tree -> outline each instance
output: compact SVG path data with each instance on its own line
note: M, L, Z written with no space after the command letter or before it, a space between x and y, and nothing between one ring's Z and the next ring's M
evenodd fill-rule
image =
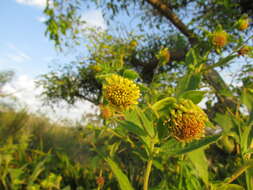
M199 0L174 0L169 1L163 0L124 0L116 2L112 0L96 1L71 1L55 0L49 3L44 12L48 15L47 32L58 48L78 46L86 42L88 52L85 58L81 57L71 66L66 67L60 72L55 72L45 75L41 83L45 88L44 94L51 100L65 100L72 104L78 99L88 100L100 106L105 128L99 129L102 133L107 132L120 140L108 139L107 145L97 147L98 154L115 175L121 189L133 189L131 183L138 187L142 186L144 190L147 190L150 184L157 189L198 189L202 186L207 189L220 189L243 188L252 189L252 170L247 168L252 167L252 97L252 76L245 74L252 72L252 66L245 64L245 70L240 71L242 86L233 85L228 86L216 69L228 69L232 62L239 58L252 57L252 48L250 44L251 34L247 32L250 24L251 10L244 5L245 1L228 0L224 1L212 0L205 1ZM124 12L130 16L140 16L136 27L137 35L126 32L125 38L109 30L100 32L83 28L80 12L82 5L86 6L94 2L102 9L110 27ZM143 179L138 181L128 169L130 164L137 160L147 166L134 171L143 171ZM206 96L203 87L207 87L208 93L217 99L216 105L210 98L206 105L209 119L204 111L196 105ZM124 170L115 161L124 161L126 150L136 159L128 161ZM214 135L212 123L217 124L223 129L222 133ZM197 174L197 178L192 178L191 167ZM222 172L225 167L229 169L224 178ZM214 147L206 149L212 143ZM154 173L162 178L155 178ZM208 166L207 158L212 165ZM179 184L171 185L179 180ZM235 180L237 184L229 184ZM216 169L221 162L221 168ZM222 163L224 159L229 163ZM237 167L236 172L231 169ZM222 182L216 184L217 179ZM174 162L179 169L173 166ZM136 15L133 10L138 10ZM121 159L117 155L123 155ZM154 171L152 179L152 167ZM171 179L174 183L168 183ZM206 154L205 150L211 151ZM244 176L240 175L245 172Z
M78 9L95 3L101 9L110 26L119 14L126 13L130 15L134 15L132 9L135 8L140 12L139 17L139 21L137 31L144 30L141 34L144 38L141 43L132 54L124 58L129 65L137 70L145 82L149 83L157 67L158 61L155 55L162 46L170 49L171 59L166 63L168 72L183 66L178 66L178 62L184 60L186 54L190 47L198 46L204 48L207 46L205 36L206 29L210 32L216 30L219 25L222 25L223 29L238 36L238 31L230 26L235 26L235 21L239 19L243 13L251 14L250 9L246 8L245 1L235 1L237 0L221 1L212 0L206 1L193 1L189 0L165 1L154 0L132 1L123 0L118 2L110 1L92 1L88 2L80 1L70 1L66 2L59 0L49 1L45 14L49 17L46 23L48 36L53 40L58 47L72 44L81 43L84 37L82 32L83 28L79 29L82 22ZM62 98L71 103L78 98L89 100L94 103L98 103L101 85L95 84L92 75L87 69L87 64L76 66L83 71L83 82L81 78L70 81L69 73L65 72L66 73L57 79L62 80L68 80L68 83L79 82L79 85L75 83L76 89L67 92L61 88L61 92L52 91L56 98ZM217 92L224 90L230 91L223 79L214 68L206 70L203 76L203 82L207 83L213 90L219 101L219 105L226 105L235 109L235 103L232 97L227 97ZM60 85L52 81L57 78L52 72L51 85L43 83L45 87L50 87L51 91L55 86L59 91ZM189 18L186 25L183 18L186 14ZM210 65L215 64L214 60L208 60ZM94 54L91 54L90 59L94 59ZM76 73L73 78L81 76ZM211 54L216 57L216 52ZM232 48L231 46L226 48L228 50ZM90 96L94 97L91 100Z
M8 82L13 78L14 74L14 72L12 71L1 71L0 74L0 89Z

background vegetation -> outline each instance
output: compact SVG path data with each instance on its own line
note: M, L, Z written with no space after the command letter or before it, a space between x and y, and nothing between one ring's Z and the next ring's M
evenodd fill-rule
M52 123L46 118L30 114L23 110L19 111L3 105L0 115L0 189L12 190L19 189L120 189L125 190L140 189L147 190L170 189L181 190L209 189L214 190L253 189L253 162L252 158L253 142L252 120L253 112L252 55L252 2L245 0L204 0L144 0L118 1L108 0L98 1L68 0L50 0L44 12L47 16L46 33L59 51L79 50L81 54L73 62L42 76L37 85L44 87L43 96L48 104L64 101L73 104L80 100L90 101L100 108L100 116L95 116L99 121L95 123L88 123L84 126L71 127ZM95 6L101 9L108 24L108 30L84 28L80 15L81 11L89 6ZM122 15L139 18L134 32L122 31L121 26L115 31L110 30L110 26L115 26L118 21L122 21ZM240 72L233 72L234 81L229 85L219 71L234 68L239 59L245 61L240 67ZM0 87L10 80L12 73L0 73ZM204 112L196 105L205 102ZM123 90L117 96L113 94L119 89ZM112 96L107 89L112 89Z

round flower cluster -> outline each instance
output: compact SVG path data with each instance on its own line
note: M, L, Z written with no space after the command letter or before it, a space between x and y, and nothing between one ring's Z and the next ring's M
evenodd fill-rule
M241 56L247 55L251 50L251 47L249 46L244 46L238 51L238 55Z
M171 60L170 59L170 53L168 49L167 48L163 48L165 49L162 49L160 53L161 53L162 58L167 61Z
M99 177L97 177L96 181L98 186L103 186L105 182L104 178L101 176Z
M108 100L110 104L118 108L127 108L133 105L138 104L138 99L140 96L140 92L139 88L133 81L115 74L111 74L106 80L106 84L103 87L104 98L105 96L106 100Z
M213 33L212 36L212 44L217 47L220 48L224 47L228 42L228 34L224 31L217 31Z
M180 141L188 142L194 140L194 139L198 139L204 136L204 132L205 124L208 120L208 118L204 111L192 102L191 100L182 99L177 103L173 104L173 108L170 110L169 117L170 119L164 121L164 125L168 126L171 134L173 137Z
M245 19L240 19L238 22L237 27L238 25L238 29L242 31L247 29L249 26L249 19L247 18L243 18Z

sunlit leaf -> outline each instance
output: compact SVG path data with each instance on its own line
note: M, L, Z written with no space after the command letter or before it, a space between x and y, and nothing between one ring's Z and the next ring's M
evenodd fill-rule
M181 94L180 98L188 99L192 100L193 103L197 104L203 99L206 92L204 91L200 91L190 90L192 91L187 91Z
M106 161L109 165L113 173L117 179L118 182L121 190L134 190L134 189L130 183L128 178L122 171L116 163L117 162L115 162L111 159L109 158L104 159L106 160Z
M197 171L198 174L204 182L206 184L208 184L208 162L205 155L204 150L205 149L198 149L188 153L188 155L191 161L195 167Z
M167 156L172 156L184 154L195 150L197 149L205 146L216 142L221 136L222 135L213 135L215 136L210 136L203 138L202 139L191 142L185 145L184 147L180 146L181 143L176 141L177 140L172 139L166 143L161 147L161 150L164 152L166 152Z

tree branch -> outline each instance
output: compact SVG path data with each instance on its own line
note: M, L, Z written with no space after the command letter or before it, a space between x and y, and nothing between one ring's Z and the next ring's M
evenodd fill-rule
M171 8L170 8L168 4L166 4L160 0L146 0L146 1L162 14L165 17L172 22L175 27L182 33L186 36L191 44L191 45L195 45L198 41L197 35L192 31L188 29L186 25L181 21L175 13L174 14Z
M197 35L184 24L172 10L170 7L170 5L165 3L161 0L146 0L147 4L148 3L161 13L161 15L165 17L183 34L187 37L191 45L192 46L196 45L199 41ZM230 91L228 87L222 78L216 70L212 69L208 70L210 71L204 73L203 75L204 79L208 84L214 88L216 92L222 91L222 90L226 89ZM233 109L236 107L236 104L229 98L220 94L216 93L216 94L221 102L222 103L224 103Z

